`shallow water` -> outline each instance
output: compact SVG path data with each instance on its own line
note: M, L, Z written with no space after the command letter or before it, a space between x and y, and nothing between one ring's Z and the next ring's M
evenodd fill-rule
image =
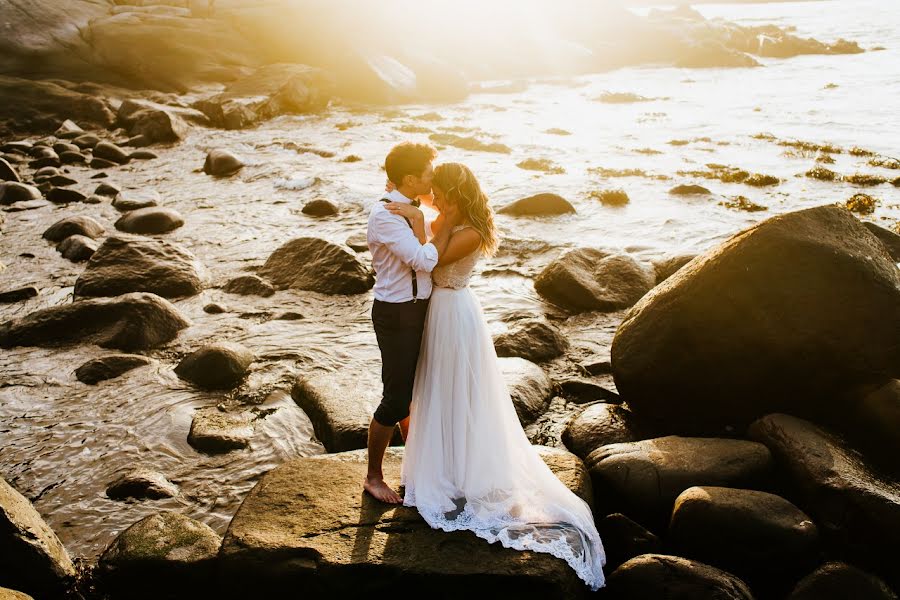
M844 200L859 190L881 198L875 214L865 217L889 228L900 220L900 189L886 184L870 189L797 177L813 166L815 155L785 155L787 148L753 136L758 133L899 155L900 112L892 109L900 92L900 14L893 0L836 0L819 2L697 6L704 15L750 24L775 23L827 42L843 37L887 49L858 55L765 59L761 69L634 68L565 80L491 83L510 93L479 93L458 104L401 106L388 109L336 107L322 115L278 118L250 131L194 130L182 145L159 149L160 159L110 170L110 181L128 187L157 189L164 203L185 215L186 225L165 237L188 247L208 266L215 286L262 263L273 250L289 239L312 234L340 243L365 228L365 206L377 197L385 179L379 167L388 148L400 139L428 140L428 133L406 133L400 128L414 126L507 144L510 155L444 148L438 160L470 164L497 205L544 190L559 193L576 205L578 215L539 219L498 218L501 229L527 252L504 253L484 265L485 273L473 283L494 331L503 330L502 314L514 309L561 314L534 294L531 276L567 246L588 245L629 252L648 260L669 254L704 251L739 230L773 214ZM289 397L291 378L321 369L378 368L377 349L369 320L370 296L334 297L285 290L269 298L233 296L214 288L176 304L195 323L169 345L150 353L158 362L92 387L75 381L74 368L106 351L90 346L57 349L19 348L3 351L0 367L0 473L31 499L73 554L95 555L125 526L161 508L178 509L223 531L244 495L264 472L291 457L323 452L306 417ZM67 302L82 266L66 262L39 236L55 220L73 214L92 215L111 229L118 214L108 203L8 213L0 245L7 269L0 273L0 289L35 284L42 295L23 303L0 306L0 320L17 317L43 306ZM232 394L199 392L173 375L178 358L203 343L224 340L242 342L259 356L248 384ZM251 448L213 457L196 451L185 440L195 408L241 401L277 410L260 419ZM110 502L103 492L120 471L135 464L157 468L182 487L183 497L173 501ZM619 316L582 315L561 323L574 340L576 358L604 353ZM700 170L707 163L725 164L780 177L783 183L766 189L679 176L679 170ZM234 178L218 181L199 172L207 149L229 147L251 163ZM344 206L338 218L314 219L299 212L305 201L324 196ZM872 167L845 152L827 167L845 175L857 171L898 177L900 172ZM587 194L606 188L624 188L632 201L622 208L605 207ZM678 198L666 192L678 183L700 183L715 192L715 197ZM749 214L719 206L718 201L738 194L769 208ZM654 101L607 105L593 100L604 91L637 93ZM549 159L567 172L551 175L517 168L516 163L528 158ZM646 177L604 178L588 169L640 169L669 179ZM70 168L83 192L95 188L90 169ZM201 309L212 301L224 303L230 311L216 316ZM271 318L289 309L306 317L288 322ZM335 153L331 158L298 150L306 147ZM553 373L572 367L564 361L551 367ZM340 160L352 153L363 160L351 163ZM571 135L545 133L551 128L567 130Z

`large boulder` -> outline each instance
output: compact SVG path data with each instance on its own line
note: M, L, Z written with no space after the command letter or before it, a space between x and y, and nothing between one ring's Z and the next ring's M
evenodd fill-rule
M506 357L498 359L498 363L520 422L524 426L532 422L540 416L545 410L553 392L552 382L541 367L525 359L516 357Z
M885 246L889 254L894 262L900 262L900 235L888 229L883 228L876 224L871 222L863 222L863 225L879 239Z
M208 279L206 270L193 254L180 246L166 240L124 235L108 237L89 260L84 271L75 282L74 290L75 296L113 296L129 292L146 291L168 298L193 295L199 293Z
M356 294L365 292L373 286L374 278L369 269L351 252L344 247L318 238L304 237L287 242L274 251L259 270L259 274L269 279L277 289L289 288L314 291L327 294Z
M479 593L526 598L578 598L586 588L566 563L547 554L523 552L488 543L468 532L446 532L429 527L414 508L386 505L361 492L361 483L366 473L366 450L290 460L263 476L244 501L225 534L220 555L220 583L238 595L250 592L253 596L278 595L277 590L301 589L311 597L351 597L384 593L389 589L402 589L411 594L444 597L466 596L476 586ZM560 478L577 493L582 490L586 480L575 456L564 460L558 452L550 452L549 467L567 473ZM398 484L402 449L390 449L384 459L385 480L394 487Z
M611 597L632 600L659 600L663 598L717 600L754 600L751 592L747 585L734 575L700 562L679 557L659 554L645 554L634 558L624 563L611 574L608 580L608 592Z
M526 319L515 322L508 331L494 338L494 345L497 355L501 357L520 357L533 362L539 362L555 358L565 353L569 346L568 341L556 327L540 319Z
M73 84L60 80L51 81L0 75L0 106L5 107L0 118L0 134L5 130L22 131L53 131L61 120L70 116L83 124L90 124L105 128L115 123L115 116L107 99L92 93L77 90ZM75 2L64 5L43 1L39 10L33 6L26 11L37 16L46 10L51 11L68 8L73 4L86 5L88 2ZM32 22L24 31L27 36L39 31ZM0 49L0 66L8 56ZM66 28L75 29L65 16ZM8 26L4 26L4 34L14 30ZM0 48L4 43L6 36L0 39ZM5 18L0 18L0 22L8 23ZM13 2L4 5L14 6ZM5 6L0 4L1 12Z
M645 438L645 432L638 420L628 408L624 406L600 402L591 405L570 420L563 432L561 438L565 446L579 457L584 458L599 447L614 444L638 441Z
M787 490L787 496L815 520L827 542L840 549L841 554L852 558L861 565L869 565L877 572L892 580L892 584L900 583L892 553L884 553L881 548L900 538L900 482L895 478L871 469L860 455L835 435L805 420L785 414L771 414L751 424L748 432L751 438L765 444L772 453L780 479Z
M828 562L823 565L799 581L786 600L844 600L850 598L857 600L897 600L898 597L882 579L846 563L834 562Z
M639 301L619 325L610 350L616 387L635 412L661 419L691 418L712 422L742 425L772 411L821 413L835 395L855 385L882 382L900 374L900 272L880 241L844 208L826 205L773 217L742 232L682 268Z
M116 378L133 369L150 364L153 360L142 355L128 354L112 354L89 360L75 370L76 378L83 383L91 385L110 379Z
M515 216L543 216L564 214L576 212L574 207L564 198L556 194L550 193L540 193L538 194L517 200L498 209L498 214L505 214Z
M180 330L190 325L174 305L161 297L148 293L132 293L108 299L88 299L38 310L25 316L0 325L0 347L29 346L50 346L75 343L92 343L103 347L131 351L149 349L174 339Z
M597 502L609 512L621 512L650 527L667 522L677 496L691 486L727 486L757 488L767 483L771 467L771 455L764 445L750 441L714 438L695 438L668 436L634 442L612 444L598 448L586 457L585 463L591 474Z
M212 389L230 389L236 387L246 376L250 366L255 360L254 354L244 346L231 342L221 342L205 346L184 357L175 369L176 374L183 379L190 381L201 387Z
M598 531L603 542L607 560L606 571L612 571L625 562L630 559L643 554L658 553L662 551L662 543L659 537L631 519L620 513L614 513L604 517L597 522Z
M144 108L129 115L129 132L140 140L142 145L147 145L155 143L171 143L178 142L185 138L189 132L189 127L185 121L173 111L160 108Z
M162 598L171 597L176 589L179 597L191 591L207 593L212 583L221 537L207 525L175 512L163 512L151 515L132 525L113 540L99 558L97 575L116 597Z
M40 191L34 186L22 183L11 181L0 182L0 204L5 206L22 201L36 200L42 197Z
M0 477L0 557L3 567L0 571L0 585L24 591L39 597L58 596L75 579L75 568L63 545L27 499Z
M207 115L214 125L228 129L241 129L253 126L278 115L312 112L323 108L327 105L333 92L333 81L323 70L299 64L271 64L260 68L254 73L230 84L223 92L197 102L194 106Z
M576 311L598 310L603 311L614 311L632 306L655 285L656 275L652 267L641 263L628 255L610 255L600 250L591 248L578 248L565 253L545 267L534 281L535 290L542 296L554 303Z

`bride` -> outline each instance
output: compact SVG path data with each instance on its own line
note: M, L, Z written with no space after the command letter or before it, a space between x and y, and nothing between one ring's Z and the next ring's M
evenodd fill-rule
M456 162L436 166L432 185L435 206L441 213L431 228L451 227L452 237L432 274L433 288L415 379L409 428L401 471L401 486L405 486L404 505L416 508L431 527L447 531L468 530L491 543L499 541L505 547L549 553L566 561L592 590L604 586L605 555L589 506L555 476L531 445L520 424L500 370L493 344L478 300L467 285L479 257L491 255L497 246L497 234L488 200L470 169ZM386 207L421 227L422 219L413 219L419 209L407 204L391 203Z

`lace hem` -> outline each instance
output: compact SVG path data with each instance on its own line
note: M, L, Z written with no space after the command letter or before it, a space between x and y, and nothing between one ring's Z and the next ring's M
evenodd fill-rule
M601 567L606 563L602 550L594 564L589 560L590 552L581 532L571 525L558 523L542 524L528 523L506 514L487 520L480 519L469 510L469 505L465 504L461 510L448 512L441 508L417 507L414 490L406 488L404 496L404 506L416 508L425 521L433 528L449 532L464 530L471 531L480 538L490 543L500 542L503 547L515 549L546 553L563 560L574 570L578 577L594 591L605 585L605 578ZM572 531L576 531L583 542L581 554L577 554L563 533L548 541L538 541L535 536L542 526L562 531L561 526L566 526ZM511 537L511 532L512 528L531 529L534 531ZM447 517L451 512L455 513L451 519Z

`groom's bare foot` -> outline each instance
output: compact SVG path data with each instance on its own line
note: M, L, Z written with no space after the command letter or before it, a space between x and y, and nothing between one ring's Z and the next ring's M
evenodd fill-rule
M391 504L398 504L402 503L402 498L393 490L380 478L373 478L367 476L364 482L364 488L370 495L383 502Z

